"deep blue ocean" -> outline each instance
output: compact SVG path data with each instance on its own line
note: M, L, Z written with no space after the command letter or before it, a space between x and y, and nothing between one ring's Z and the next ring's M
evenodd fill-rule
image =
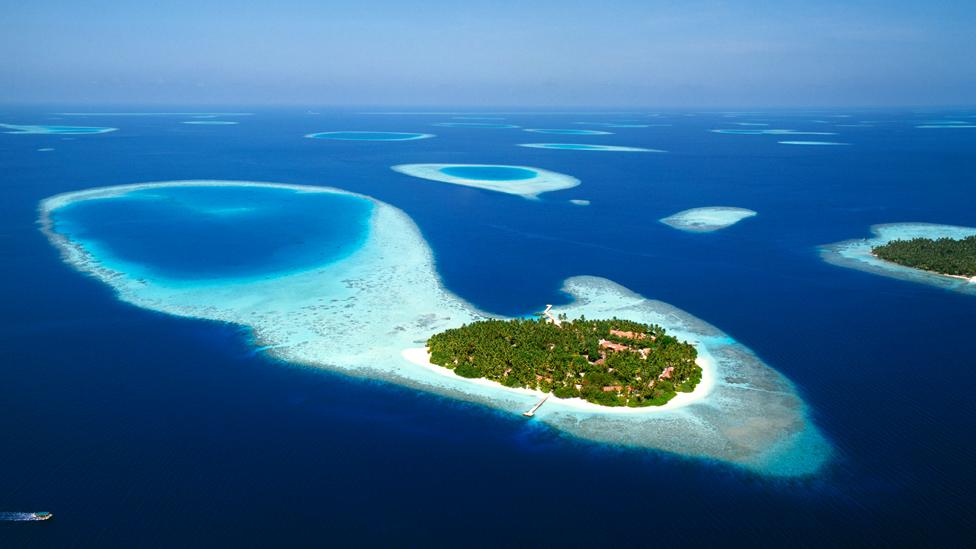
M772 113L728 117L721 114L485 114L525 128L607 130L614 135L541 136L515 129L434 125L464 121L448 114L398 115L260 110L232 125L185 125L188 116L122 117L53 117L62 108L0 110L0 123L118 127L119 131L94 135L0 135L0 511L52 511L51 522L0 523L0 547L381 546L720 546L961 546L976 529L973 507L976 409L976 297L830 265L820 259L816 246L868 235L871 224L915 221L976 226L976 129L915 128L932 119L962 120L976 111L916 112ZM375 197L409 213L429 241L446 287L487 312L522 315L567 300L559 291L563 278L583 274L604 276L646 296L678 306L728 333L794 382L814 421L834 447L834 459L815 477L787 480L768 478L720 463L583 442L524 418L407 389L276 362L255 349L241 327L167 316L119 302L108 287L67 267L37 227L37 201L58 193L101 186L185 179L243 180L332 186ZM522 164L580 178L580 187L540 195L540 201L409 177L389 168L405 163ZM703 206L738 206L760 214L712 235L683 233L656 221L680 210ZM308 133L346 130L433 133L438 137L398 143L305 139ZM642 147L670 151L666 154L545 150L514 146L543 140ZM769 128L838 132L834 136L722 135L708 130L741 128L736 122L770 123ZM282 239L356 219L298 227L282 225ZM779 145L780 140L836 140L850 145L825 147ZM243 271L260 267L243 250L231 250ZM577 123L664 124L645 128L592 126ZM177 230L181 237L220 228L202 226ZM591 199L588 207L571 205L569 199Z

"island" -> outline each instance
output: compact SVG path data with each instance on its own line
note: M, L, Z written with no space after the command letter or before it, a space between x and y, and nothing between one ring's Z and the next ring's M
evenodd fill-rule
M694 346L667 334L662 327L620 319L567 321L553 316L547 314L539 319L483 320L434 334L427 342L431 363L453 370L459 376L469 378L485 378L508 387L528 388L552 394L558 398L580 398L598 405L639 407L664 405L679 392L692 392L702 379L702 369L696 362L697 352Z
M820 256L826 261L835 265L900 279L923 283L949 290L976 295L976 227L913 222L875 225L871 227L872 237L854 239L820 246Z
M484 378L462 378L453 370L430 363L425 343L435 334L493 317L443 286L432 249L408 214L383 201L336 188L263 182L206 180L141 183L73 191L44 199L39 206L39 227L69 266L106 284L119 300L156 312L242 326L258 352L280 361L398 385L491 408L505 414L522 415L534 409L533 421L575 438L630 448L644 448L732 464L765 475L796 477L814 474L831 459L832 446L819 430L794 385L741 342L703 320L675 306L643 296L608 279L587 276L565 278L560 289L569 301L549 311L557 319L622 319L665 328L668 335L694 345L703 375L692 393L680 392L663 406L607 406L576 398L549 397L541 408L536 407L545 394L526 388L511 388ZM171 262L176 218L189 239L207 233L189 273ZM125 218L153 229L131 249L125 233L98 232L111 240L91 242L92 230ZM228 250L225 242L247 242L245 249ZM318 252L333 249L326 258Z
M935 238L918 237L906 240L894 240L872 248L872 254L881 259L904 266L954 277L971 278L976 277L976 235L957 239L947 237Z

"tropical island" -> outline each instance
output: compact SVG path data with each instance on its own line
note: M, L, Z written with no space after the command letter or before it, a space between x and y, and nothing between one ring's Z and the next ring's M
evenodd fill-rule
M965 238L955 239L947 237L937 238L928 238L920 237L904 240L894 240L872 248L872 254L881 259L904 266L951 276L968 278L976 277L976 236L970 236Z
M639 407L664 405L679 392L692 392L702 379L702 369L696 362L697 352L694 346L667 334L663 327L620 319L567 321L565 316L553 317L548 311L538 319L482 320L436 334L427 341L431 363L453 370L457 375L468 378L484 378L512 388L527 388L553 394L557 398L581 398L597 405Z

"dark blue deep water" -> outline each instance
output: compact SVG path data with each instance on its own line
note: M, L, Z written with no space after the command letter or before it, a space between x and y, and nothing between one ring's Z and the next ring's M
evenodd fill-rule
M72 203L55 211L52 216L57 231L93 250L99 250L99 260L123 272L156 278L185 280L238 279L286 273L323 265L349 255L365 241L372 202L359 197L332 193L305 193L289 189L250 187L171 187L136 190L111 200L85 200Z
M960 546L976 527L972 508L976 369L973 357L976 297L825 264L815 246L867 235L870 224L909 220L976 226L976 129L915 129L922 120L972 118L974 111L849 113L771 113L731 118L720 114L498 115L523 128L569 127L578 122L671 124L644 128L616 128L587 142L668 150L669 154L601 153L521 148L531 134L515 129L432 126L452 116L258 111L232 126L189 126L185 116L52 118L55 108L31 112L2 109L0 123L118 126L117 133L77 136L0 134L0 435L0 511L53 511L52 522L0 524L0 547L457 545ZM722 464L580 442L530 421L405 389L274 362L250 346L247 332L235 326L171 317L120 303L106 286L67 267L36 227L37 201L53 194L99 186L183 179L232 179L333 186L376 197L405 210L425 233L447 287L480 307L500 314L522 314L565 299L558 291L565 276L600 275L707 320L749 347L795 383L817 425L834 446L835 457L817 477L789 480L769 479ZM581 179L580 187L542 195L540 201L409 177L389 169L407 163L515 164L549 169ZM748 207L760 215L711 235L673 230L655 220L688 208L713 205ZM823 139L851 144L845 147L778 146L779 135L720 135L707 130L736 127L735 122L770 123L770 128L839 132ZM304 139L307 133L336 130L435 132L435 139L384 143ZM282 227L282 239L329 229L330 219L317 227ZM220 227L180 228L173 239ZM235 259L259 270L252 257L240 252ZM587 208L570 205L572 197L593 201Z

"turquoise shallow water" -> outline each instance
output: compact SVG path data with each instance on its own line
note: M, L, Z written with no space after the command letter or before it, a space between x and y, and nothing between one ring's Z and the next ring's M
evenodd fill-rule
M497 166L453 166L443 168L439 171L450 176L467 179L491 181L509 181L530 179L536 176L538 172L528 169L515 167Z
M583 144L579 143L528 143L519 145L523 147L532 148L562 150L593 151L616 152L665 152L659 150L625 146L611 145Z
M49 134L72 135L100 134L115 131L116 128L102 127L72 126L46 125L28 125L0 124L0 128L7 129L6 133L19 134Z
M586 135L590 136L595 135L611 135L612 132L601 131L597 130L575 129L527 129L524 131L536 133L558 135Z
M361 131L336 131L332 132L321 132L310 134L306 136L315 139L326 139L356 141L403 141L429 138L434 136L430 134L419 133L397 132Z
M57 230L83 246L108 267L145 276L181 281L258 277L303 270L326 264L346 256L358 249L366 237L372 202L359 197L326 193L303 193L287 189L231 187L174 187L137 190L118 197L79 201L59 209L53 215Z

